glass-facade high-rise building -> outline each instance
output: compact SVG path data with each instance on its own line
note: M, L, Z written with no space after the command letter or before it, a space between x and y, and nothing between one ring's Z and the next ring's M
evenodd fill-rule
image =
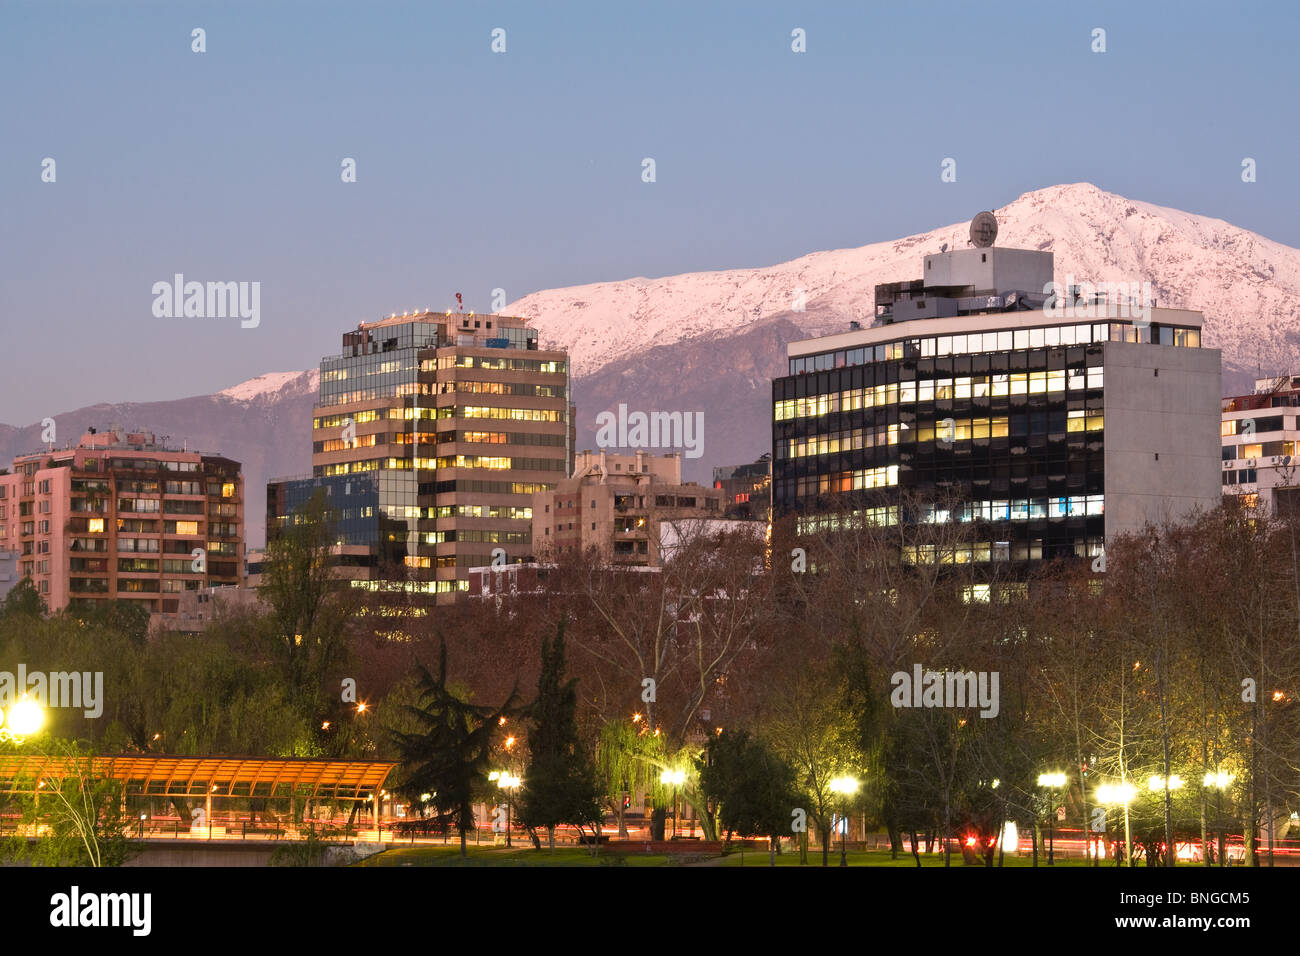
M538 349L537 332L522 319L508 316L431 312L390 317L344 333L342 353L322 359L319 401L313 413L313 477L272 483L268 490L268 532L272 535L319 488L335 515L339 547L351 552L364 546L372 556L372 572L352 582L356 587L437 595L446 600L467 588L469 567L531 556L532 493L551 489L572 471L574 440L567 351Z
M773 504L776 515L799 515L801 528L816 528L828 508L855 501L874 520L895 523L903 491L924 504L907 520L976 522L978 532L955 561L1023 561L1099 554L1113 535L1215 504L1218 488L1219 352L1202 346L1200 314L1102 297L1055 299L1046 293L1053 280L1052 253L987 247L957 250L924 257L924 279L876 287L877 318L871 327L790 344L788 374L773 381Z

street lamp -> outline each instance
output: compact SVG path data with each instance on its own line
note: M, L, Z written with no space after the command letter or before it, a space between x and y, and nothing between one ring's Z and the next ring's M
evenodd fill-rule
M489 774L489 780L495 780L498 788L506 791L506 816L505 827L507 848L512 847L510 823L511 806L513 791L518 788L521 783L521 778L506 771L494 771Z
M1217 846L1219 856L1218 865L1224 866L1225 841L1222 818L1222 793L1229 788L1236 776L1219 771L1212 773L1206 773L1203 781L1205 788L1216 790L1216 828L1218 832ZM1206 866L1211 865L1209 858L1210 854L1207 853Z
M840 867L847 866L846 850L847 830L847 811L849 800L857 791L859 787L859 781L851 776L846 775L834 778L829 782L830 791L840 795L842 799L842 804L844 811L842 818L844 829L842 833Z
M0 741L11 742L21 744L25 738L39 731L44 722L44 712L40 704L24 696L11 707L7 714L0 710Z
M1136 790L1130 783L1122 782L1117 784L1100 784L1097 791L1098 802L1104 805L1123 805L1125 836L1125 849L1128 865L1132 867L1131 836L1128 804L1135 798Z
M1038 786L1049 788L1052 798L1048 816L1049 843L1048 866L1054 865L1054 837L1053 824L1056 813L1055 802L1055 791L1065 785L1066 778L1064 773L1055 772L1040 774L1037 780Z
M672 784L672 838L677 840L677 788L686 782L686 770L665 770L659 776L659 783Z

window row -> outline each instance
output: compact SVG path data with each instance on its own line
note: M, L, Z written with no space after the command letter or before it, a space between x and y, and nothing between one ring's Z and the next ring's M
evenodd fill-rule
M779 400L774 403L774 421L782 421L898 404L944 400L972 399L1032 394L1047 394L1104 387L1104 375L1101 366L1084 369L1027 372L926 380L863 387L801 398Z
M789 374L793 375L907 358L928 358L1008 351L1032 348L1054 348L1110 342L1142 343L1200 348L1200 329L1167 326L1135 326L1129 323L1091 323L903 339L898 341L832 351L789 359Z

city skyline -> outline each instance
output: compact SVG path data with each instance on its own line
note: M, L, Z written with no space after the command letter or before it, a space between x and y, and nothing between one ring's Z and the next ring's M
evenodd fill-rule
M17 426L81 405L205 394L269 371L311 367L333 328L409 308L465 307L491 312L538 290L632 277L769 265L820 249L849 248L957 221L1053 183L1087 181L1137 199L1219 218L1296 247L1296 186L1280 172L1297 147L1295 130L1276 121L1293 81L1279 64L1294 12L1275 5L1229 19L1208 6L1096 7L1086 14L1016 6L995 17L952 3L934 12L827 10L768 4L736 11L669 5L648 22L589 4L542 12L514 4L481 11L389 5L352 24L343 6L317 6L309 16L251 6L128 7L112 18L90 7L15 4L3 14L24 27L0 37L0 76L15 93L7 118L16 148L0 158L0 178L13 223L1 249L10 265L0 296L8 320L40 314L43 329L94 356L66 386L64 408L50 410L29 397L38 372L12 352L0 359L0 376L15 384L2 419ZM261 317L255 328L219 319L186 320L155 317L153 285L180 273L203 282L261 283ZM118 363L144 350L155 370L146 380L114 374ZM932 135L913 138L874 117L917 115ZM1230 84L1197 68L1218 58L1238 63ZM1246 156L1260 164L1256 182L1241 182ZM340 179L344 159L356 161L356 183ZM943 160L956 160L956 180L941 181ZM642 182L645 158L655 159L655 182ZM54 182L42 182L46 158L56 161ZM193 52L192 30L202 28L204 53ZM1217 118L1213 139L1203 137L1205 115ZM919 64L908 39L931 54Z

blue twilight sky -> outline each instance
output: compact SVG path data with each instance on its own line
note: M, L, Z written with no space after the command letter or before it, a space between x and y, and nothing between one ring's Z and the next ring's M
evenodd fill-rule
M813 251L885 240L955 222L1046 185L1084 180L1127 196L1225 220L1300 247L1300 133L1294 48L1300 20L1296 3L719 2L321 3L316 2L0 2L0 422L19 425L94 402L152 400L207 393L264 372L313 367L357 321L423 306L489 308L492 288L504 287L510 300L537 289L636 276L773 264ZM242 330L237 319L155 319L151 287L179 272L190 279L261 282L261 326ZM1258 161L1258 182L1242 184L1239 165L1246 155ZM940 160L957 158L958 182L940 183ZM342 158L357 159L357 183L340 182ZM656 159L657 183L641 182L642 158ZM1106 29L1106 53L1091 52L1093 27ZM191 52L192 28L206 30L206 53ZM807 53L792 53L792 29L806 30ZM491 32L506 30L506 53L493 54ZM45 157L56 160L56 182L40 181Z

